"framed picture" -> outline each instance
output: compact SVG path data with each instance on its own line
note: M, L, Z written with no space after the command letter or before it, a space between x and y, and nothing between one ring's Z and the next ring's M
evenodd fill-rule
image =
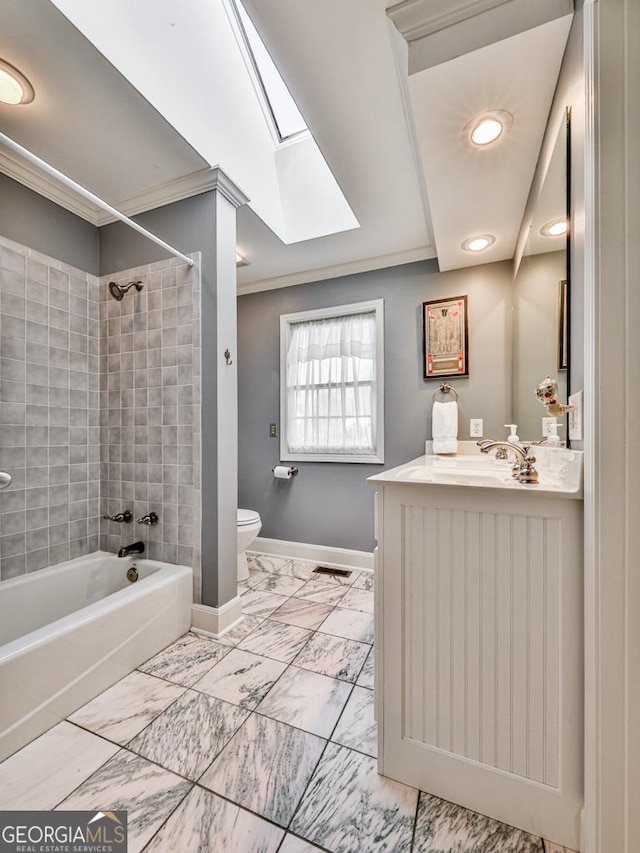
M467 296L460 296L423 303L423 320L424 380L469 375L468 362L468 329Z
M558 370L566 370L568 365L568 337L567 286L567 280L560 281L559 294L558 331Z

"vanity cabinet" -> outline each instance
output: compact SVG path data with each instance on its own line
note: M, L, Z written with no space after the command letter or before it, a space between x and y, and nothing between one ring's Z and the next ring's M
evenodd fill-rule
M370 479L376 488L376 608L376 714L379 727L379 773L577 850L583 795L583 709L582 502L579 494L550 493L536 487L484 488L422 482L410 464Z

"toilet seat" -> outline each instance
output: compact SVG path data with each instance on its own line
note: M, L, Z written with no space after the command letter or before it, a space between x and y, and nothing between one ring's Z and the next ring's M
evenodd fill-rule
M237 523L238 527L248 526L255 523L260 522L260 517L258 512L252 510L242 509L237 509Z

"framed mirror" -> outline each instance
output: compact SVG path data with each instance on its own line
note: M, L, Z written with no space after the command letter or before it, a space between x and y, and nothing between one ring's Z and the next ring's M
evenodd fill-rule
M524 440L542 440L542 419L547 414L535 397L535 388L548 375L558 382L558 401L566 404L570 386L570 276L569 245L570 113L567 108L564 121L559 129L543 185L537 200L528 237L514 282L512 355L513 371L513 422L518 424L519 435ZM568 445L568 420L562 416L557 434Z

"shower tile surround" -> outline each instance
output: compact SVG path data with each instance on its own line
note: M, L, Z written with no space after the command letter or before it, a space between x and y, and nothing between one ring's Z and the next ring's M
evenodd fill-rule
M302 647L291 662L281 660L282 643L257 653L245 650L271 626L282 628L276 613L263 617L245 616L241 624L219 641L189 633L0 765L0 808L88 808L98 799L102 807L128 810L131 851L253 851L352 853L356 851L422 853L563 853L560 847L377 774L373 691L360 684L367 663L354 663L361 671L356 686L346 670L333 677L317 674ZM329 609L323 624L307 632L307 646L324 639L340 642L350 610L343 607L344 597ZM313 569L313 564L285 561L269 573L259 570L260 559L252 555L250 567L265 588L298 568ZM359 589L372 598L370 574L355 572L342 590ZM280 607L293 613L296 602L307 603L293 594ZM301 674L311 680L301 690L294 684ZM374 621L367 608L359 611L362 620ZM288 638L293 652L302 637ZM251 587L239 588L244 600Z
M114 552L124 545L143 540L148 558L194 567L194 601L200 601L200 253L195 254L192 268L178 260L166 260L100 277L100 474L101 516L131 509L135 521L128 525L101 519L100 548ZM136 280L144 284L141 293L132 288L120 303L109 295L108 282L123 284ZM152 511L161 519L153 528L138 524L136 520Z
M194 267L170 259L98 278L0 236L0 468L13 474L13 487L0 493L0 581L98 550L116 551L123 544L144 540L148 557L194 567L194 601L200 601L200 253L194 253ZM159 525L117 524L100 518L129 508L136 519L154 510L160 518ZM142 293L131 291L118 303L108 295L108 281L126 283L134 279L144 282Z
M94 551L99 545L99 461L100 446L99 405L99 285L98 278L0 236L0 468L13 474L13 487L0 493L0 579L4 580Z

